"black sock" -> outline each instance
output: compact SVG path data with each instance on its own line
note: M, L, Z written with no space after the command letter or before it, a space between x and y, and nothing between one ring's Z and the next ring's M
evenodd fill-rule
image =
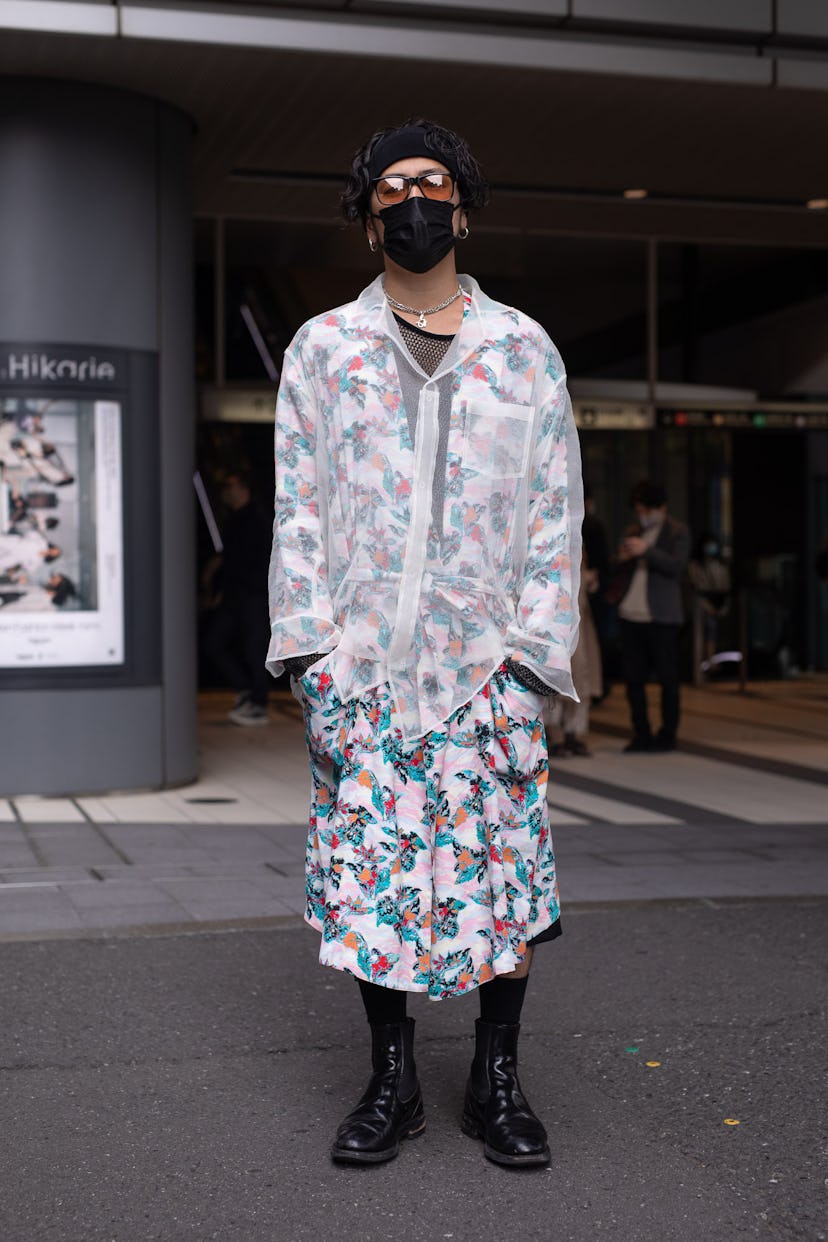
M528 975L521 978L513 979L497 978L479 987L480 1016L483 1021L491 1023L515 1025L519 1023L528 980Z
M370 1024L386 1024L402 1022L406 1017L407 992L381 986L362 980L358 980L366 1015Z

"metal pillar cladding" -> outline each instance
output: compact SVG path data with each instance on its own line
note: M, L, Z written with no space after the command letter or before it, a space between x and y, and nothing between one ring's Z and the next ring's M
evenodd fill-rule
M8 78L0 81L0 401L0 652L0 795L63 794L171 786L196 775L196 706L193 471L194 467L194 409L192 294L191 121L183 113L156 100L121 90L66 81Z

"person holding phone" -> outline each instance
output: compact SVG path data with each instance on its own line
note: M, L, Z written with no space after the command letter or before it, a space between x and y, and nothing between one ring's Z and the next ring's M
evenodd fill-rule
M666 490L659 484L644 479L633 488L630 503L636 514L637 524L622 538L618 559L630 569L628 584L618 607L623 665L634 735L625 748L626 753L675 750L680 714L680 696L678 662L678 636L683 617L681 581L687 567L690 539L688 528L668 515ZM661 727L655 735L651 731L646 696L646 685L651 669L661 689Z

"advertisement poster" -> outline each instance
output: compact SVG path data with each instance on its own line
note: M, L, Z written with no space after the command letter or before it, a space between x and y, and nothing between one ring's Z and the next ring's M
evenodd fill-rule
M36 397L0 397L0 668L116 666L124 663L123 546L121 436L121 405L118 401Z

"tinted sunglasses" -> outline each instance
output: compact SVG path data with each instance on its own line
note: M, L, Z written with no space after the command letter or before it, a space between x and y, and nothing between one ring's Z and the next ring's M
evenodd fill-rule
M450 173L430 172L415 176L392 174L373 179L372 184L375 188L378 200L383 205L388 206L398 204L406 200L410 194L415 184L425 198L435 201L447 201L453 196L455 185L455 179Z

